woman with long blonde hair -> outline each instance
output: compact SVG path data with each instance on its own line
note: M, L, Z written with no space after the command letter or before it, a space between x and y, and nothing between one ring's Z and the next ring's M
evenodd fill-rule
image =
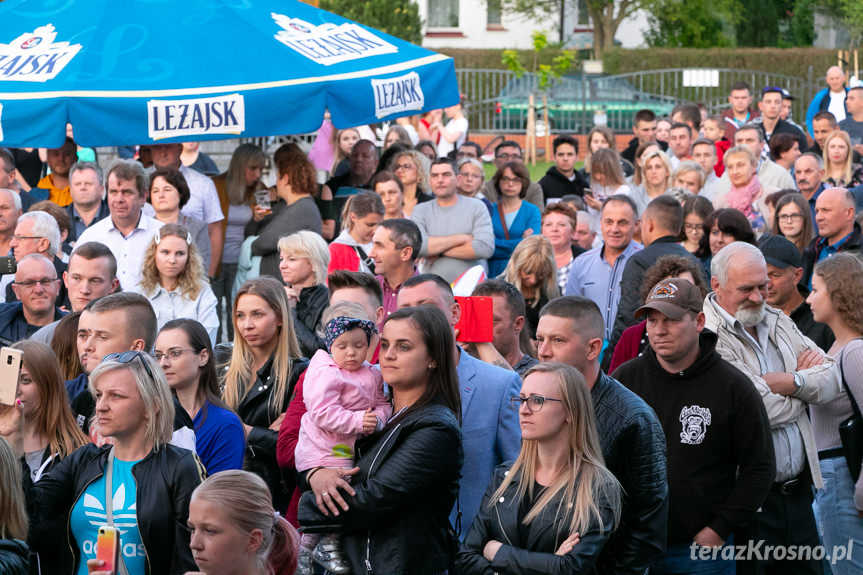
M233 318L235 337L230 365L225 375L223 400L242 419L247 436L247 446L245 468L261 476L268 484L277 510L285 511L289 502L289 494L283 493L280 474L276 459L276 443L281 422L299 376L309 363L301 357L286 292L281 282L269 277L258 277L243 284L235 296Z
M822 155L824 163L825 183L829 186L852 188L863 183L863 166L853 163L853 149L850 138L847 132L838 130L831 133L824 142Z
M192 534L190 546L199 569L206 573L261 575L293 574L297 568L298 533L280 514L275 512L265 483L257 475L241 470L226 470L211 476L194 490L190 504L189 525Z
M429 178L429 160L424 154L416 150L406 150L395 155L391 164L391 170L402 184L403 192L403 210L408 218L417 204L434 199L428 192L430 187Z
M494 572L516 574L532 572L561 573L589 573L608 538L619 521L621 505L621 488L614 476L605 466L599 441L590 393L581 373L571 366L550 362L536 365L527 372L519 396L512 398L513 405L518 408L522 434L522 446L519 456L511 466L503 465L497 469L477 515L458 554L459 571L467 575Z
M206 278L202 260L187 228L178 224L166 224L155 233L144 255L138 291L149 299L157 317L157 323L159 330L169 321L181 318L193 319L201 323L208 332L211 341L215 346L219 320L216 309L216 298Z
M530 339L534 339L539 317L539 312L546 303L560 295L559 286L557 282L557 269L551 244L547 238L541 235L535 235L524 239L516 247L501 277L520 291L525 299L526 308L525 327Z

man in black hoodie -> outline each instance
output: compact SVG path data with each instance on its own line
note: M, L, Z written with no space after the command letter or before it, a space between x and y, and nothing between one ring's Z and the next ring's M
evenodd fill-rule
M651 110L646 109L636 112L633 122L633 132L636 136L631 139L626 149L621 152L621 157L634 165L637 163L635 157L638 147L642 144L649 142L656 142L664 152L669 145L665 142L657 141L656 137L657 125L657 121L656 114Z
M575 166L578 152L578 143L576 139L567 135L560 135L553 140L553 156L555 164L548 169L546 175L539 180L546 202L551 198L559 199L566 195L573 194L583 198L585 190L588 186Z
M666 552L653 561L651 572L657 574L686 573L724 573L734 565L734 547L720 550L735 530L749 523L770 491L776 471L769 420L761 397L746 376L715 352L716 335L705 328L701 291L686 279L665 279L654 287L636 316L647 315L647 334L651 344L643 355L620 366L613 376L643 399L656 412L666 436L669 492L669 511ZM708 571L709 561L715 561L714 569Z

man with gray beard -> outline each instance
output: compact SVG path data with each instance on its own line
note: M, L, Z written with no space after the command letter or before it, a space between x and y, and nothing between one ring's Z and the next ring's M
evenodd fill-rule
M711 264L713 294L708 295L704 303L706 327L718 335L716 349L720 355L748 376L761 395L769 417L776 459L776 477L771 491L750 525L735 534L735 544L771 546L819 545L819 538L811 505L813 500L812 484L819 489L823 487L813 435L806 409L808 404L825 404L842 391L840 374L836 363L798 330L790 318L766 304L768 278L766 262L760 250L745 242L735 242L727 246L714 257ZM764 556L738 562L737 574L803 573L820 574L824 571L820 561L808 557L782 560Z

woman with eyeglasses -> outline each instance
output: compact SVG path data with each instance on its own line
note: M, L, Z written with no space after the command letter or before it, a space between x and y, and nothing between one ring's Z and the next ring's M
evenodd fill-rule
M621 504L620 484L605 466L598 438L589 391L580 372L571 366L557 363L542 363L527 371L519 396L511 399L518 409L522 435L521 451L515 462L501 465L495 472L476 517L459 551L458 560L459 572L467 575L493 572L501 574L546 573L589 573L619 520Z
M202 481L203 472L193 452L169 444L173 432L174 405L169 388L155 360L140 350L106 355L90 375L89 387L96 400L95 411L101 434L113 442L100 447L89 442L60 461L27 492L27 501L31 524L31 538L36 534L36 545L49 546L58 554L73 554L69 560L76 574L112 575L96 557L96 543L99 527L107 523L120 529L120 557L128 573L181 575L196 568L189 546L188 513L192 492ZM38 537L39 527L54 520L65 521L69 546L59 544L56 537ZM5 427L17 430L8 436L16 452L23 452L19 424ZM19 408L13 411L12 417L21 417Z
M219 326L219 319L216 312L217 300L206 278L202 260L187 228L178 224L166 224L155 233L145 252L138 286L140 293L148 298L156 314L159 329L173 319L188 318L197 320L206 328L213 345Z
M155 342L154 357L161 367L171 391L193 422L194 427L196 452L209 475L228 469L242 469L245 448L245 432L241 420L223 401L215 367L213 349L206 331L200 323L191 319L178 319L170 321L161 329Z
M492 182L497 193L498 201L492 204L491 216L495 239L495 249L492 257L488 259L489 277L495 277L503 273L515 249L523 239L541 233L541 215L538 207L523 200L530 184L529 172L522 162L511 162L506 163L498 169L493 178Z
M679 237L681 245L688 251L694 254L699 250L701 239L704 235L704 223L709 216L713 211L713 204L705 197L696 195L686 199L683 204L683 211L684 217L683 228Z
M809 204L805 197L798 193L792 193L782 196L776 203L772 225L772 233L784 236L800 250L801 254L811 242L814 236L812 217Z
M444 573L448 570L449 544L454 542L449 515L456 501L458 482L463 457L459 421L461 411L452 332L443 313L433 305L400 309L390 315L382 329L380 355L381 374L392 392L393 414L381 430L357 442L355 468L351 470L314 467L300 475L300 486L308 491L301 497L298 516L301 526L309 533L341 532L343 551L353 573L407 573L419 575Z
M269 277L261 277L247 281L238 291L234 299L234 317L235 338L229 367L224 375L223 401L241 418L246 434L247 445L244 468L261 476L270 489L276 509L284 512L288 506L292 489L292 477L284 483L276 458L278 432L298 379L308 365L308 361L301 356L286 292L281 282Z
M390 166L392 171L402 184L403 192L403 210L407 217L411 215L413 208L418 204L434 198L428 194L429 186L429 160L423 153L416 150L408 150L395 155Z

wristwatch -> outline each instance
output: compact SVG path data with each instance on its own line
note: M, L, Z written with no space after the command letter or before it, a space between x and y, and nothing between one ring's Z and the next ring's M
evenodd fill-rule
M794 393L791 395L797 395L803 388L803 378L797 371L792 372L795 389Z

